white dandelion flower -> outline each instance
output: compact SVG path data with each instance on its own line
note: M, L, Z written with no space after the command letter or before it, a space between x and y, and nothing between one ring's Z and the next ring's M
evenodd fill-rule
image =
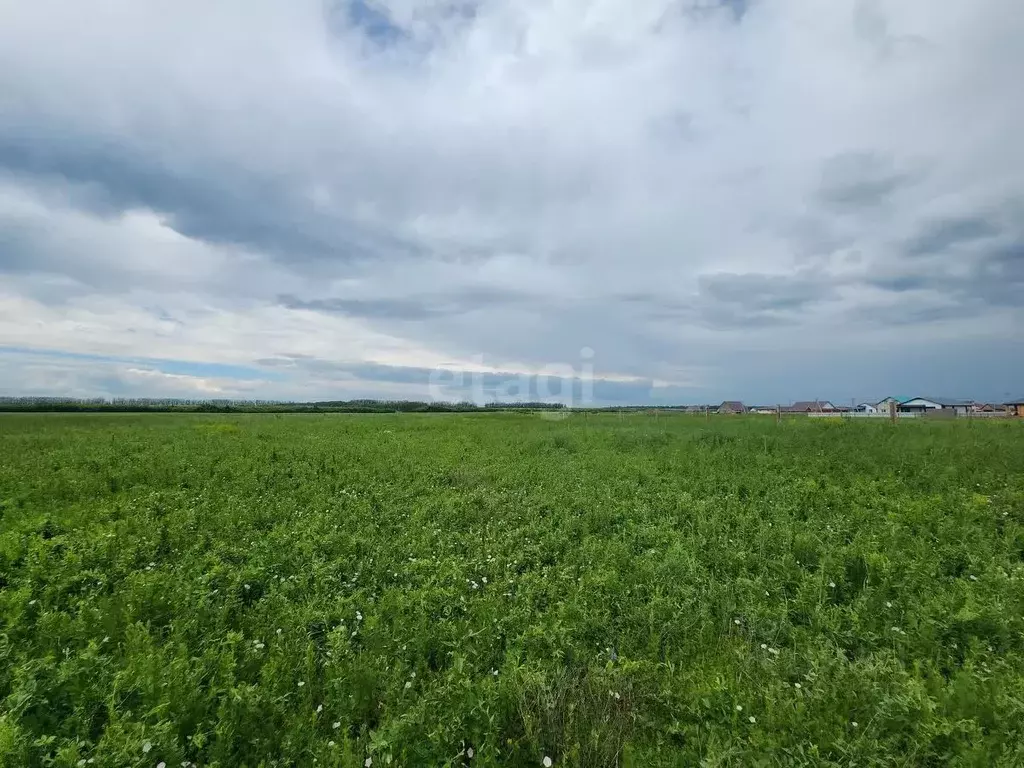
M762 650L767 650L768 647L767 646L765 643L763 643L759 645Z
M157 764L156 768L166 768L166 763L162 761Z
M829 587L834 589L836 586L835 582L831 581L829 583Z
M469 747L466 753L468 758L471 759L474 757L474 749L471 747Z
M323 705L321 704L317 706L316 711L317 714L321 713L323 710Z
M298 687L300 687L300 688L305 686L305 681L299 681L298 683Z
M737 712L742 712L743 708L742 705L737 705L736 704L735 709Z
M853 728L857 728L858 726L858 722L856 721L852 721L851 724Z
M148 754L152 748L152 743L149 741L145 741L142 746L142 750L144 754Z
M542 765L546 768L551 768L553 762L551 758L547 756L545 756L542 761Z
M338 722L334 722L331 727L336 730L340 728L341 724L339 720Z
M892 604L893 605L890 601L885 602L886 608L892 608Z
M756 723L756 719L754 716L750 716L748 719L751 724L752 724Z
M801 683L798 682L794 684L794 687L799 690L799 689L803 688L802 687Z
M334 747L336 746L336 743L332 740L331 739L328 743L328 746L333 748Z
M367 757L364 762L364 767L367 768L371 768L372 764L373 764L372 757Z
M738 619L733 619L732 622L734 624L738 627L740 624L740 620Z

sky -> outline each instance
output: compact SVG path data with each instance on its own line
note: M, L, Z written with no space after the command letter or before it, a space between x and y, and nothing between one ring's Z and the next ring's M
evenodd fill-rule
M0 395L288 399L559 399L575 403L773 403L822 398L844 403L901 394L1001 400L1024 395L1024 52L1024 10L1018 0L462 0L158 0L0 0Z

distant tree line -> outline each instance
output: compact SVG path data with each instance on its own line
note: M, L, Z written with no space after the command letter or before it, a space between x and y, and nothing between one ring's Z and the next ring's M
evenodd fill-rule
M432 402L401 400L379 400L367 399L308 402L302 403L282 401L221 399L91 398L29 397L0 397L0 412L171 412L214 413L401 413L481 412L499 410L550 410L566 408L563 403L507 403L493 402L482 406L469 402Z

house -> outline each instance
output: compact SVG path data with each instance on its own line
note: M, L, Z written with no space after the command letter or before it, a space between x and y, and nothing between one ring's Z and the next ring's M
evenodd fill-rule
M906 413L919 413L924 414L942 412L951 413L958 416L967 415L973 405L971 401L946 398L922 397L916 397L900 402L899 411Z
M876 408L878 412L889 414L890 412L890 407L895 407L898 412L899 410L900 403L910 399L910 398L903 396L890 396L876 403Z
M765 415L774 415L777 411L777 406L759 405L761 406L752 406L748 412Z
M738 401L725 401L718 407L717 412L720 414L744 414L747 410L743 403Z
M1009 408L1019 417L1024 417L1024 397L1009 401L1005 405Z
M856 405L853 410L858 413L875 413L880 412L874 403L863 402Z
M793 405L783 408L784 411L792 413L832 412L839 410L830 401L815 401L796 401Z

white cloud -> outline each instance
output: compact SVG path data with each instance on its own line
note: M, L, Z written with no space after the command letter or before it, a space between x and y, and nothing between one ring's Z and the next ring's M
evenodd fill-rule
M285 353L338 364L535 371L547 363L577 364L580 347L591 346L609 379L687 382L697 393L758 394L755 350L774 349L794 370L763 383L768 397L828 383L806 356L841 346L868 370L915 338L921 371L943 371L945 343L1004 350L1024 317L1012 291L1023 286L1024 104L1017 96L1024 17L1013 0L846 0L822 5L796 0L751 0L738 20L734 4L648 0L626 4L604 0L374 3L401 32L365 35L343 3L181 2L157 8L121 0L75 3L41 0L5 6L0 46L0 345L245 365ZM990 222L993 235L958 244L927 236L967 216ZM985 391L1004 385L979 379L959 384ZM935 243L923 257L909 252L914 241Z

